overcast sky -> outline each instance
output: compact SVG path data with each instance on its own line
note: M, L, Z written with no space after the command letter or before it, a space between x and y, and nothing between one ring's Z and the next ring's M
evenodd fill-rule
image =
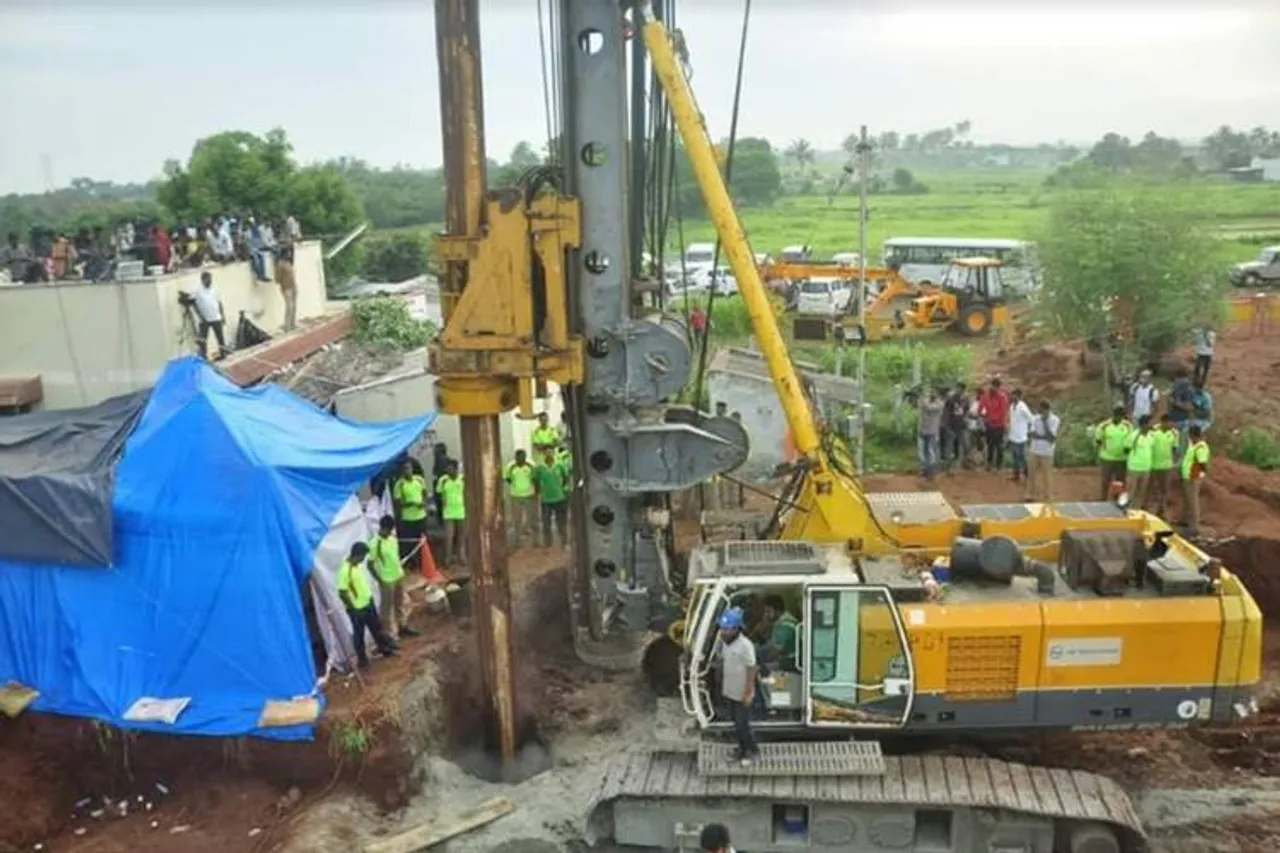
M740 132L784 142L802 136L830 149L862 122L878 130L921 131L968 118L974 140L1021 143L1092 140L1110 129L1136 136L1148 130L1196 139L1218 125L1280 124L1280 0L1142 3L991 1L979 6L955 0L755 0ZM431 2L292 0L206 4L56 0L0 0L0 193L38 191L80 175L126 182L157 176L166 157L186 158L195 139L221 130L285 128L303 162L350 155L378 164L436 165L441 158ZM481 0L488 149L501 160L520 139L545 139L535 0ZM727 133L742 0L682 0L679 15L692 52L695 88L716 137Z

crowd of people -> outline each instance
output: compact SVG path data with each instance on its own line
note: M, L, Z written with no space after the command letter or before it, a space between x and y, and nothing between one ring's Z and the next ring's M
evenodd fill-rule
M1166 393L1155 386L1151 369L1142 370L1108 420L1088 428L1101 470L1100 500L1112 500L1124 494L1129 506L1164 514L1175 491L1183 496L1184 527L1193 534L1199 531L1199 485L1208 469L1209 449L1205 438L1213 419L1213 398L1206 387L1217 337L1210 327L1197 327L1193 332L1194 368L1177 372ZM1048 399L1038 399L1033 406L1018 387L1007 391L999 378L995 378L971 397L964 383L929 390L920 395L917 445L921 474L927 481L958 467L1002 471L1007 467L1013 480L1024 484L1024 499L1042 503L1052 500L1055 453L1064 425Z
M395 656L400 637L417 634L406 623L405 577L422 562L422 548L438 552L440 565L447 567L466 565L466 532L465 475L445 443L436 442L429 469L411 455L404 455L392 468L373 479L369 486L376 502L385 492L394 510L380 519L378 536L370 543L356 542L340 570L336 584L350 616L358 665L367 668L366 633L383 655ZM502 474L507 487L508 544L515 549L531 544L547 548L569 546L569 500L573 485L573 468L568 423L563 419L557 428L543 412L530 436L530 448L517 448ZM378 604L364 573L356 570L363 565L377 582ZM431 530L439 531L434 549L427 539Z
M220 214L195 224L183 220L169 224L142 218L124 220L111 230L101 226L83 227L75 231L34 228L24 241L18 233L10 232L0 253L0 273L14 283L36 283L73 280L100 282L114 280L121 262L140 262L145 275L240 261L250 262L259 281L270 281L272 262L286 256L290 262L294 244L302 238L299 222L292 216L261 220L252 215Z

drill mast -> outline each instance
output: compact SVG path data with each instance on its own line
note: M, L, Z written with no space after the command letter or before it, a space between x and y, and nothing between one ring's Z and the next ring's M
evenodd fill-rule
M649 630L665 614L678 615L679 602L670 600L668 544L672 537L662 495L689 488L745 462L748 436L740 423L669 403L680 395L691 373L692 353L683 323L646 304L632 261L640 252L630 206L625 14L630 0L557 0L561 32L553 34L563 59L561 169L544 169L538 183L491 191L486 188L478 0L435 0L447 190L447 233L438 240L438 256L445 266L440 293L445 325L431 347L431 368L438 378L438 410L461 416L467 510L467 550L472 567L483 686L501 755L509 761L517 749L510 593L506 552L498 416L517 408L528 418L552 381L562 388L574 443L573 539L570 599L575 645L584 661L608 668L638 666Z

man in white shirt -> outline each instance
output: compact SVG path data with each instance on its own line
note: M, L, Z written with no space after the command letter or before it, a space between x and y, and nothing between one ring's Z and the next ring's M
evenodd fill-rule
M1130 389L1130 400L1131 420L1135 423L1143 416L1152 417L1160 397L1158 389L1152 384L1152 373L1150 369L1145 369L1140 372L1138 380Z
M1017 482L1029 480L1027 453L1027 444L1033 417L1032 411L1025 401L1021 389L1013 389L1011 396L1008 439L1012 458L1012 481Z
M728 709L734 725L738 747L736 757L743 766L749 766L759 753L751 727L750 713L754 702L757 672L755 647L744 631L742 610L732 606L719 617L720 632L713 654L720 667L721 697Z
M201 287L193 293L194 306L199 319L199 327L197 341L199 352L204 357L208 359L207 340L211 329L218 343L218 360L222 359L229 351L225 342L224 331L224 312L222 303L213 286L212 274L207 270L201 273Z
M1032 420L1030 430L1029 456L1028 499L1042 503L1051 501L1052 475L1056 442L1060 433L1061 421L1058 415L1054 413L1048 400L1043 400L1039 405L1039 411Z
M1198 382L1202 384L1206 382L1214 353L1216 338L1216 333L1212 328L1202 325L1194 328L1192 332L1195 361L1192 379L1193 383Z

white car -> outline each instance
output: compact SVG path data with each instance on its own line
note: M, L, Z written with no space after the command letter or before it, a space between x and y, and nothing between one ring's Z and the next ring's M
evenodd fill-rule
M1231 268L1230 276L1232 283L1236 286L1249 286L1254 287L1266 284L1275 284L1280 283L1280 246L1271 246L1262 249L1255 260L1236 264Z
M808 279L799 283L797 292L795 309L798 314L833 317L844 312L848 307L854 291L852 282L846 280L828 279Z

